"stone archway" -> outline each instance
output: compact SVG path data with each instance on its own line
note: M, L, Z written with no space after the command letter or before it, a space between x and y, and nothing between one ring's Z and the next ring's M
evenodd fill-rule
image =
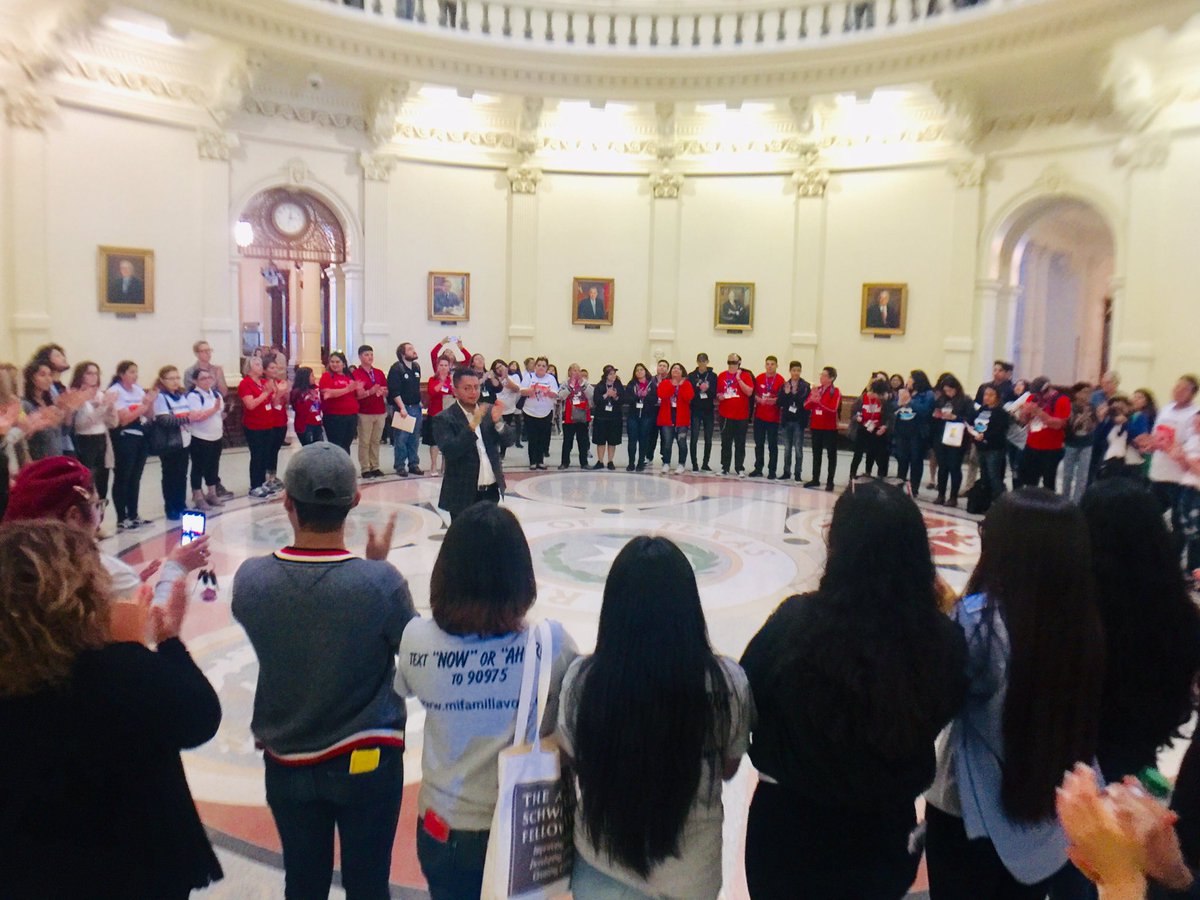
M988 263L994 278L995 308L983 312L985 333L990 327L995 356L1012 360L1022 376L1046 375L1056 382L1068 384L1076 380L1096 380L1107 357L1113 281L1117 258L1116 235L1109 218L1093 201L1074 194L1058 193L1030 198L1006 215L994 232Z

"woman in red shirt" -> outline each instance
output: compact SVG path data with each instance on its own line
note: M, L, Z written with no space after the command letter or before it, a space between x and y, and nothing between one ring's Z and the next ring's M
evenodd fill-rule
M266 463L266 486L274 492L283 491L283 483L277 476L279 451L287 438L288 422L287 409L291 386L286 379L286 358L282 353L278 353L265 359L265 374L273 395L267 404L271 417L272 442Z
M295 383L290 396L290 402L295 412L294 427L301 446L324 440L323 418L320 391L312 382L312 369L308 367L299 367L296 371Z
M328 369L322 376L319 383L325 430L329 440L349 453L357 431L359 403L357 396L357 383L349 374L349 364L342 351L332 351L328 358Z
M828 459L828 476L825 490L833 492L837 458L836 453L838 416L840 412L841 392L835 385L837 370L831 366L826 366L820 373L819 386L813 389L805 403L805 408L810 411L810 428L813 459L813 478L804 485L808 488L820 487L822 466L822 451Z
M435 441L433 431L433 418L440 413L448 402L453 402L453 393L450 361L444 357L438 360L436 374L428 380L428 411L422 422L422 442L430 448L430 474L438 474L439 453Z
M669 474L672 456L672 445L677 443L679 452L675 473L682 474L685 468L690 428L690 413L694 390L693 385L686 378L686 370L682 364L676 363L671 366L668 379L659 383L657 389L659 400L657 423L660 429L660 444L662 455L662 474Z
M261 356L252 356L247 361L245 374L239 385L237 392L243 407L243 427L250 455L249 469L250 473L250 496L260 498L268 497L273 491L265 485L268 458L270 454L270 448L274 438L272 412L268 405L274 397L274 391L264 375L263 362Z

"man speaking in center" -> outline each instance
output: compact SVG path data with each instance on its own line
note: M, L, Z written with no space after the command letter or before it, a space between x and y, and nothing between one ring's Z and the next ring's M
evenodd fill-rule
M432 420L435 440L445 459L445 469L438 506L450 513L451 520L469 506L480 501L499 502L505 488L499 449L512 445L515 437L502 421L503 404L498 400L492 405L478 403L480 392L480 379L471 369L459 368L453 372L452 381L456 402L448 406Z

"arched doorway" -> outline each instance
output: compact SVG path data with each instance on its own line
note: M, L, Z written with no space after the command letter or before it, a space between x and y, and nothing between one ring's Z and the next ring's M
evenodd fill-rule
M276 186L255 194L241 212L235 234L239 254L238 273L242 355L247 357L256 346L265 345L281 349L291 364L311 366L319 372L327 359L329 351L345 339L348 329L345 281L342 267L347 258L345 231L337 215L324 200L306 191Z
M1089 201L1075 196L1058 195L1031 199L1009 216L997 235L998 258L995 269L998 283L995 330L996 355L1012 360L1022 376L1046 375L1056 383L1069 384L1077 380L1096 380L1107 365L1111 340L1112 295L1111 290L1116 256L1114 233L1106 217Z

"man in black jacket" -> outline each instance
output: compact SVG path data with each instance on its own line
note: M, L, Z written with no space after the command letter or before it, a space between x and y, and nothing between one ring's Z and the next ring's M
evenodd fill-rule
M413 429L408 431L398 428L393 431L394 469L397 476L406 477L409 472L415 475L423 474L419 466L419 453L421 430L421 373L417 352L411 343L405 341L396 348L397 362L392 365L387 376L388 396L391 402L388 412L397 414L403 419L413 418Z
M479 403L480 384L478 376L470 369L460 368L454 371L452 378L456 402L448 406L432 420L435 440L445 459L445 469L438 506L450 513L451 519L469 506L480 501L499 502L505 487L499 448L511 445L515 437L502 421L503 405L499 400L490 406Z

